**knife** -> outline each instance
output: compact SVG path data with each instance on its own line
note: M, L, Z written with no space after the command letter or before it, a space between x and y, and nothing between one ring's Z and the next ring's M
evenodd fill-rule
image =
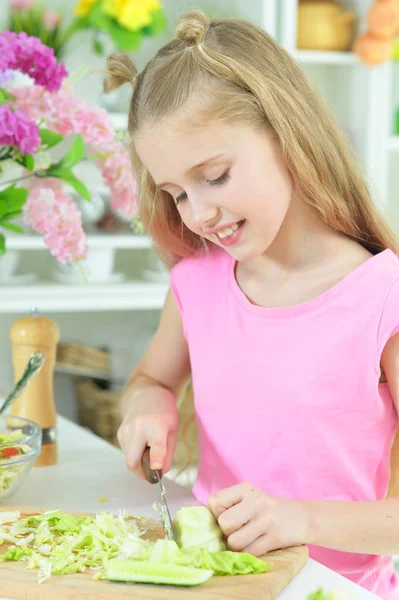
M166 490L162 482L162 470L152 470L150 467L150 447L147 445L142 457L142 467L146 479L149 483L158 485L159 495L160 500L159 505L160 518L162 526L166 535L167 539L172 540L176 542L176 538L171 518L166 499Z

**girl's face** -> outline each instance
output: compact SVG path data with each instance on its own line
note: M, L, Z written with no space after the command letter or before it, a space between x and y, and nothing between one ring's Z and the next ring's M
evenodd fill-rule
M183 222L190 230L226 250L239 262L251 260L265 253L276 237L284 220L291 202L292 184L288 171L284 166L278 144L271 135L244 124L228 124L218 121L199 127L190 127L187 121L169 118L136 134L133 141L140 159L151 175L156 185L170 195L170 201L175 203Z

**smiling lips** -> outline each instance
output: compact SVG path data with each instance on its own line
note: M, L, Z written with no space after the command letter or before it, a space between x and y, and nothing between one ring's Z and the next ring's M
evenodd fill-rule
M244 220L241 221L223 229L222 229L215 233L222 245L229 246L233 245L237 243L241 235L242 225L244 224Z

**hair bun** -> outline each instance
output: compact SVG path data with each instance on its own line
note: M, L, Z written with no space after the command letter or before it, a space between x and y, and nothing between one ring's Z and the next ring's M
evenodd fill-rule
M133 62L127 54L115 52L108 56L106 64L108 65L106 69L107 75L104 79L103 86L104 92L108 93L126 83L133 83L135 78L137 75L137 70Z
M199 10L191 10L182 14L177 22L175 35L178 40L182 42L185 46L190 47L201 44L204 40L209 27L209 20L203 12Z

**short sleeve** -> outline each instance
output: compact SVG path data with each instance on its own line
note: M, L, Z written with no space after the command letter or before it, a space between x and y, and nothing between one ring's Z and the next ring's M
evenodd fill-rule
M392 284L389 289L386 296L381 315L378 330L377 343L376 366L377 370L379 371L380 360L382 352L387 342L393 335L399 331L399 276Z

